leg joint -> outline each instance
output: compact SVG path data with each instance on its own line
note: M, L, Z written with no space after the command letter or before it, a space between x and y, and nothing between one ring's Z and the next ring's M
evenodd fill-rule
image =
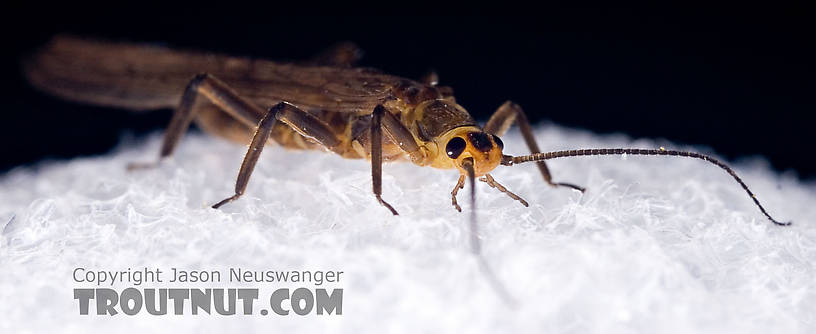
M185 91L190 93L195 92L197 92L200 85L212 77L207 73L199 73L194 76L187 85Z
M503 103L503 106L506 106L516 110L520 110L521 109L520 105L519 105L511 100L508 100Z
M268 113L273 115L276 119L280 120L281 115L280 111L286 108L289 104L285 102L280 102L267 109Z

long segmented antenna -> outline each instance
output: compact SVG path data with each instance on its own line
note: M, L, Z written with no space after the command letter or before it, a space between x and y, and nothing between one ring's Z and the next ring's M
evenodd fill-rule
M692 152L668 150L661 147L660 149L630 149L626 148L608 149L588 149L570 150L541 153L513 157L507 155L503 156L501 164L506 166L510 166L520 163L546 160L566 157L585 156L614 155L657 155L686 157L700 159L716 165L730 174L742 187L748 194L763 214L772 222L777 225L784 226L791 225L793 222L781 222L773 218L768 214L755 195L735 172L735 171L722 162L712 157L698 153Z

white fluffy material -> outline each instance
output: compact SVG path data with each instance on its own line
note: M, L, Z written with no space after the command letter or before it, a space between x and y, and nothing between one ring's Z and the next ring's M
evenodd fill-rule
M143 143L130 143L106 156L43 163L13 170L0 178L0 332L204 332L248 330L278 332L481 332L614 333L649 332L676 333L814 333L816 329L816 185L798 180L792 173L775 173L762 158L752 158L732 164L773 216L795 222L790 228L771 225L727 173L700 160L662 157L598 157L555 160L548 164L556 180L587 186L586 194L545 186L533 164L499 167L493 174L498 181L530 202L528 209L481 182L477 186L477 208L484 256L519 304L509 309L488 285L468 247L469 188L460 191L463 214L452 209L449 194L459 174L400 162L384 166L384 197L402 214L394 218L372 195L369 162L345 159L322 152L297 152L267 146L243 198L216 211L209 206L233 192L234 180L246 148L198 133L184 138L174 158L153 170L128 173L126 162L154 160L161 140L157 133ZM86 286L72 281L72 269L119 270L144 267L214 269L241 267L257 270L340 270L345 273L338 287L344 289L343 315L275 316L152 316L143 311L138 316L80 316L71 289ZM545 149L621 147L692 149L661 141L633 140L621 135L604 136L548 125L537 128L537 138ZM528 153L518 133L513 131L504 140L509 154ZM275 282L237 286L255 288L275 287ZM218 287L211 283L192 287ZM115 285L119 291L131 285Z

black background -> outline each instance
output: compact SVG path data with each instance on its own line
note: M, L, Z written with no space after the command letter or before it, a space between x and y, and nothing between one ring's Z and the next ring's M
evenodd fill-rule
M326 17L281 16L281 11L245 16L234 10L230 14L212 8L183 14L163 12L144 4L139 8L109 10L89 9L60 9L45 15L39 8L8 8L2 64L3 124L1 135L2 170L51 158L59 159L104 153L114 147L125 131L141 135L163 128L169 120L170 110L143 114L67 102L45 95L27 86L18 69L19 60L58 32L143 42L159 42L178 47L277 59L303 59L340 40L354 41L367 52L361 64L414 79L433 67L440 75L442 84L454 87L458 101L478 119L483 121L507 98L521 104L534 121L548 121L603 133L622 132L635 137L665 138L682 144L703 145L730 159L758 154L768 158L776 170L795 170L800 176L812 179L816 174L812 148L814 143L813 114L816 109L814 16L808 8L794 6L766 8L552 8L531 12L519 9L486 16L446 17L404 17L373 15Z

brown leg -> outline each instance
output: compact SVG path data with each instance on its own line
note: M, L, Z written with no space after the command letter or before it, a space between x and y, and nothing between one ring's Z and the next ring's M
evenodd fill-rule
M452 87L446 86L439 86L439 75L433 70L429 70L417 80L422 83L436 88L441 94L443 98L455 103L455 99L453 96L453 91Z
M392 113L387 111L384 107L378 106L377 108L383 109L378 113L375 108L375 113L381 115L372 117L381 117L381 126L385 133L393 142L398 144L403 151L409 154L411 161L416 164L423 165L425 162L426 154L419 146L411 133Z
M265 144L268 140L271 131L276 120L276 114L283 106L279 103L268 111L259 123L240 168L235 187L235 194L213 205L212 208L216 209L240 197L244 192L248 184L251 175L263 149Z
M235 194L215 204L212 208L217 208L238 198L243 194L248 184L251 175L264 147L268 140L276 120L288 125L305 137L313 139L331 151L338 152L341 142L326 124L313 116L298 108L285 102L280 102L268 110L258 124L238 174L235 187Z
M525 141L527 145L533 154L542 152L536 142L529 122L525 114L520 106L508 100L501 106L497 110L491 117L485 125L484 130L489 133L499 136L504 134L514 122L518 125ZM550 185L555 187L560 186L568 187L579 191L584 192L585 188L568 183L556 183L552 181L551 175L546 165L543 161L538 161L537 164L540 171L546 182Z
M452 204L455 208L457 211L461 212L462 210L460 206L457 201L457 195L459 190L464 188L465 178L465 174L464 176L463 174L459 176L457 183L454 188L451 192L452 200Z
M501 192L506 194L513 199L519 202L526 207L530 206L527 201L507 189L502 185L495 180L490 174L484 174L486 175L478 179L481 181L487 183L490 187L495 188Z
M425 163L426 154L419 146L411 133L393 114L388 111L382 105L378 105L374 110L372 114L372 121L370 125L372 176L373 191L378 202L390 210L394 215L398 215L397 211L389 204L382 199L382 186L381 182L382 174L382 136L383 132L387 135L392 142L397 143L404 152L408 153L412 162L419 164Z
M341 141L327 124L314 116L286 102L282 102L278 104L282 106L276 117L278 120L287 125L304 137L314 140L329 150L342 155Z
M438 74L434 71L430 70L421 77L420 76L419 82L420 82L427 85L433 86L437 86L439 82L439 78Z
M385 108L379 105L374 110L370 129L371 151L372 178L373 190L375 196L379 203L389 209L394 215L398 215L397 211L389 204L382 199L382 130L381 122L384 114L388 113Z
M241 97L224 83L209 74L199 74L190 81L186 88L179 106L176 110L165 133L160 153L159 161L171 155L186 131L195 115L196 110L195 106L197 97L202 94L210 102L214 104L236 119L246 124L255 125L264 113L264 111L247 100ZM128 170L154 167L157 163L132 163L128 165Z

